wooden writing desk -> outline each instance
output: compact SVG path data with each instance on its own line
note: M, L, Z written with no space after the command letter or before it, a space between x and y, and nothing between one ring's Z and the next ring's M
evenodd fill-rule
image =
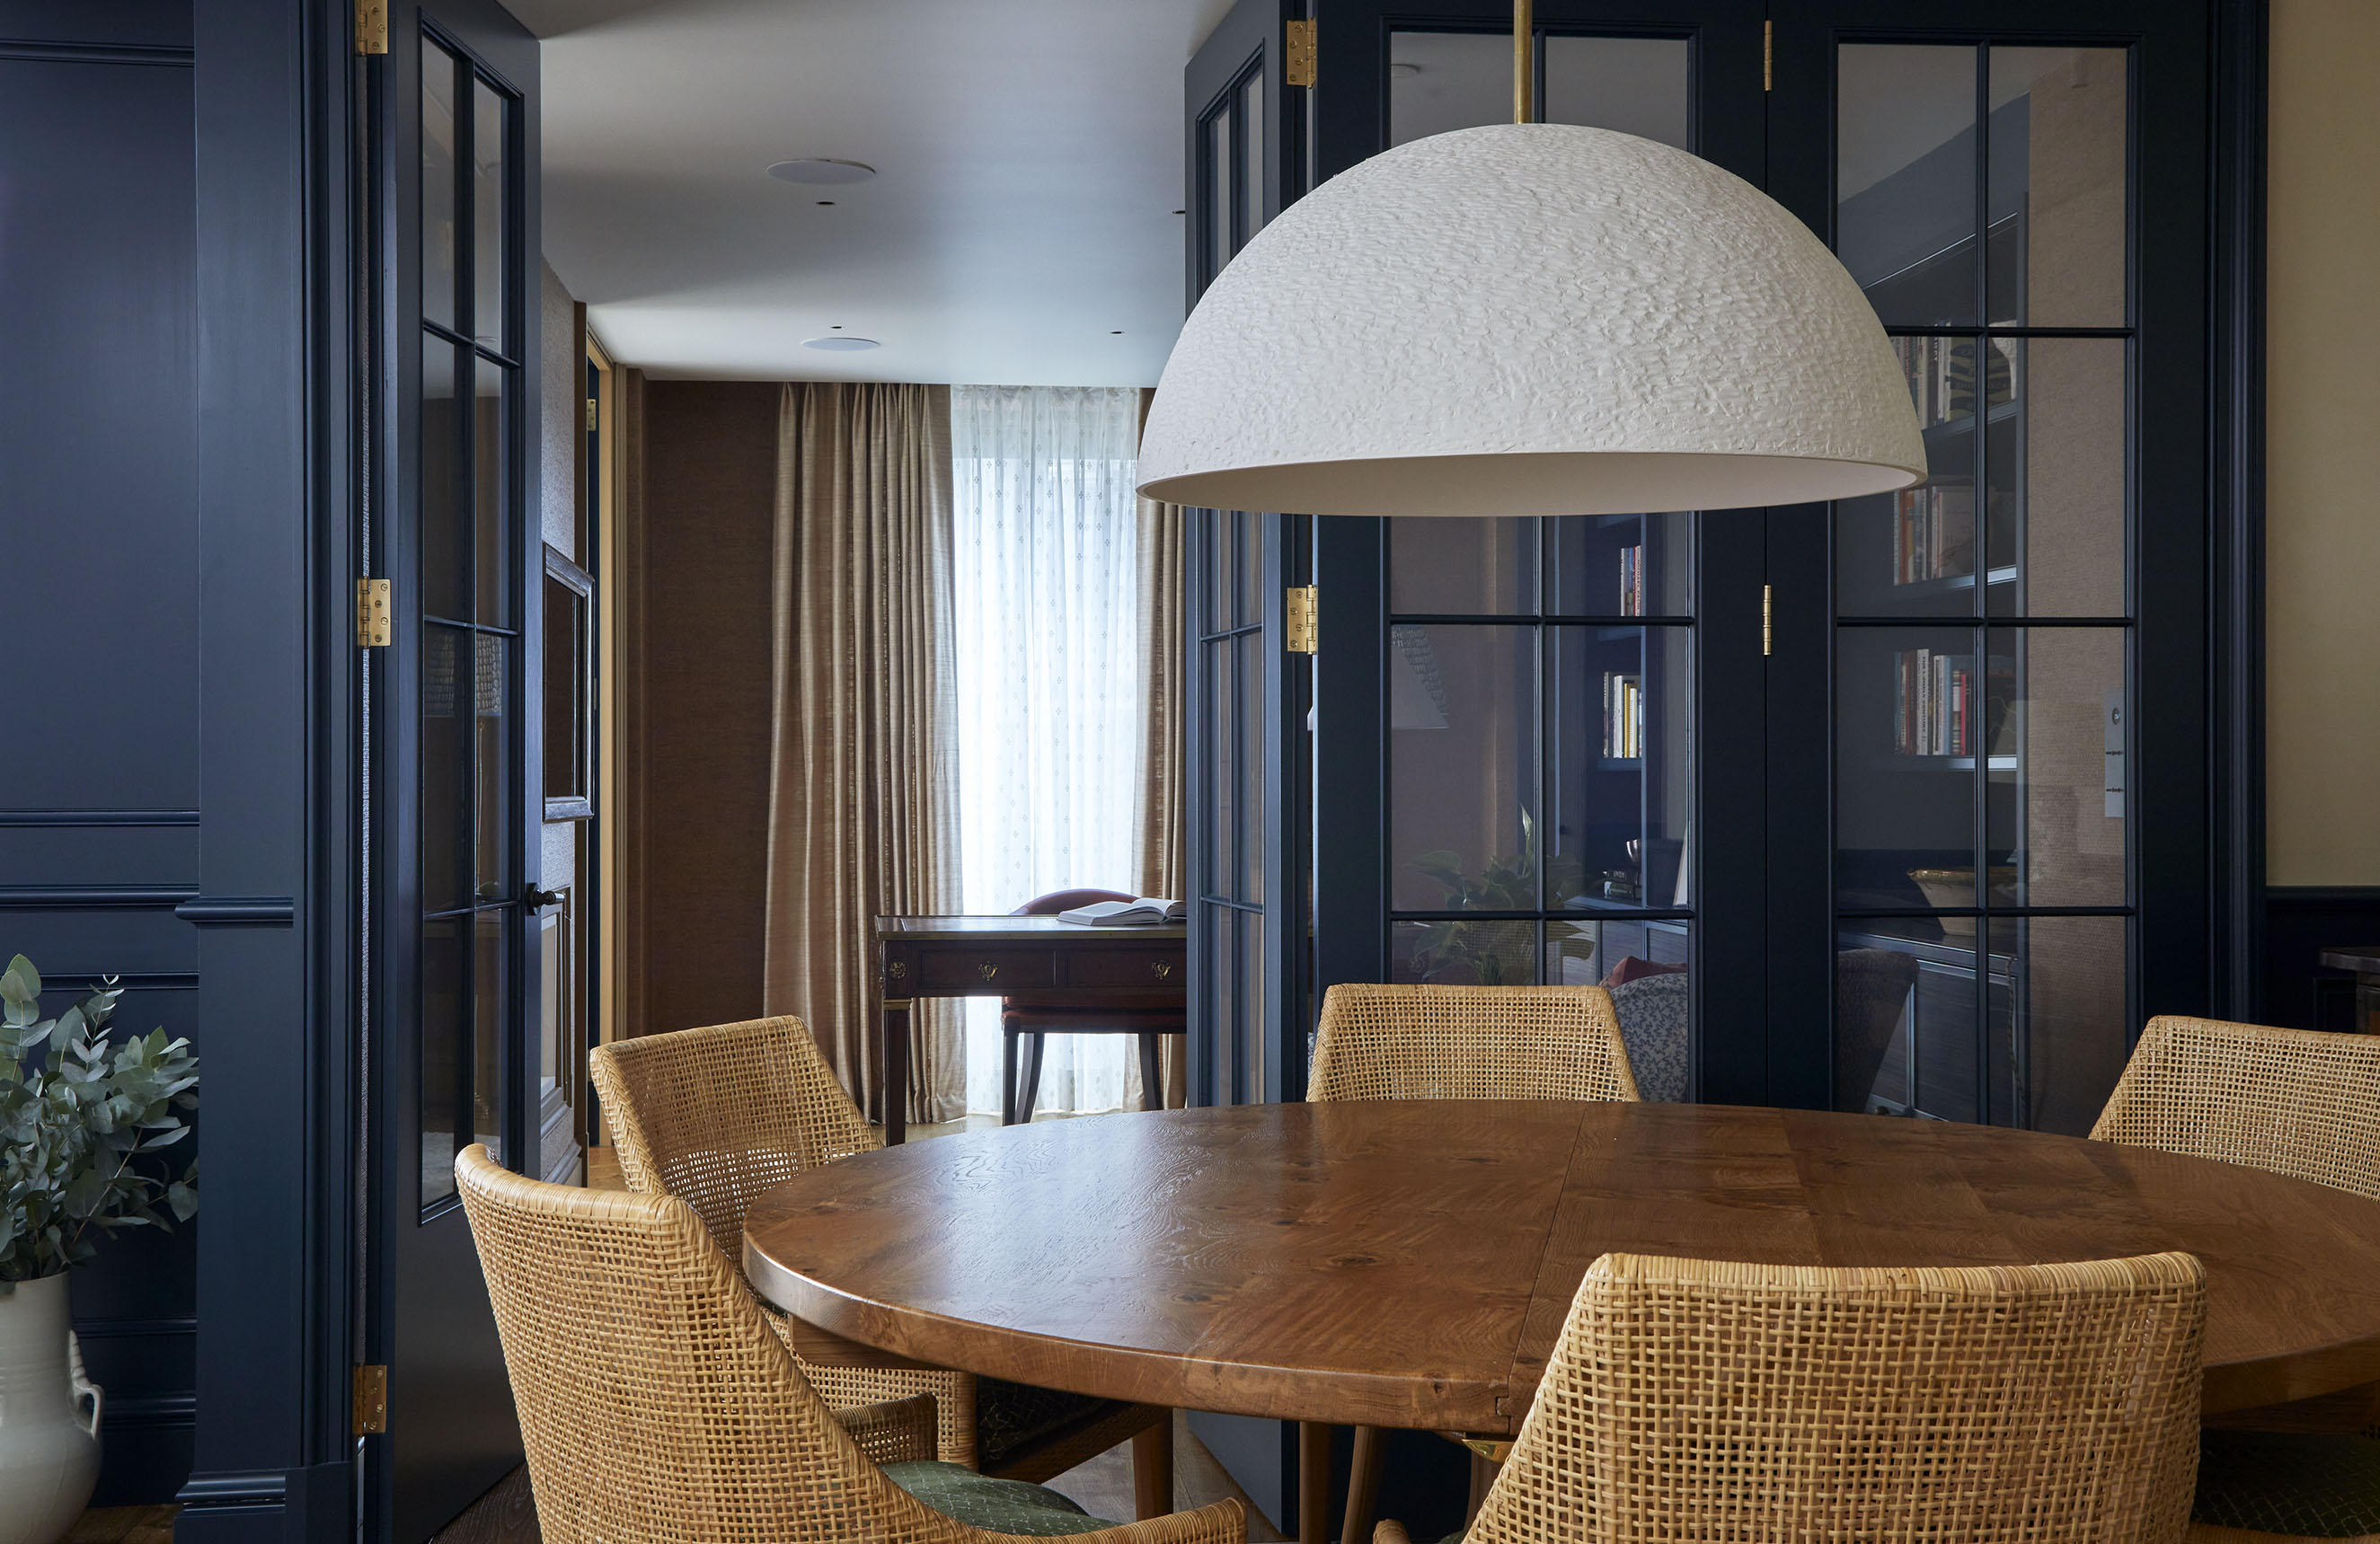
M885 1142L892 1146L905 1141L905 1098L910 1054L910 1009L914 997L1002 995L1023 991L1043 999L1076 993L1106 1002L1126 997L1155 1007L1182 1006L1186 1000L1186 927L1182 924L1137 927L1094 927L1062 922L1054 916L939 916L876 919L882 1012Z

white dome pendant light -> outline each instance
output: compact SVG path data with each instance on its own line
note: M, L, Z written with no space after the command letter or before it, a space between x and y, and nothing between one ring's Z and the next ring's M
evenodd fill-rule
M1378 154L1313 190L1250 241L1196 304L1163 371L1140 443L1140 491L1155 500L1209 508L1376 515L1551 515L1780 505L1867 495L1913 485L1925 476L1921 433L1901 368L1870 305L1838 259L1792 214L1736 175L1676 148L1609 130L1524 121L1424 138ZM1531 33L1524 5L1516 18L1516 116L1525 120Z

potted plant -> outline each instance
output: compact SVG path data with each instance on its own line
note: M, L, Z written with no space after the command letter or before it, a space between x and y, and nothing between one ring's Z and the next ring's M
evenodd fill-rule
M101 1391L85 1378L71 1329L67 1272L96 1253L99 1237L130 1226L169 1227L197 1211L195 1163L174 1176L162 1152L189 1134L180 1114L196 1107L197 1062L184 1039L168 1040L163 1030L113 1043L106 1030L121 991L112 976L55 1020L39 1019L40 976L21 954L0 975L0 1544L51 1544L71 1526L87 1502L97 1475Z
M1535 983L1538 976L1536 924L1528 921L1442 919L1422 924L1410 959L1423 981L1497 985ZM1524 810L1520 813L1522 848L1515 856L1492 855L1478 877L1464 872L1459 853L1443 850L1423 853L1409 865L1443 887L1446 911L1529 912L1538 909L1538 851L1535 819ZM1586 871L1576 858L1558 852L1545 862L1545 905L1559 907L1585 889ZM1596 947L1585 928L1574 923L1548 922L1545 943L1562 958L1586 961Z

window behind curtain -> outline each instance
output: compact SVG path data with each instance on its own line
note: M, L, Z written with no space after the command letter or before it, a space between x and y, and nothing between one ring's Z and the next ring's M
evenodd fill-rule
M1131 892L1137 875L1133 847L1142 706L1135 651L1140 627L1135 496L1138 393L1132 388L958 387L953 389L955 649L961 800L961 884L968 913L1005 913L1043 893L1079 887ZM1050 1037L1038 1106L1046 1111L1096 1111L1137 1106L1132 1036ZM1001 1110L998 999L967 1002L967 1104L971 1114Z

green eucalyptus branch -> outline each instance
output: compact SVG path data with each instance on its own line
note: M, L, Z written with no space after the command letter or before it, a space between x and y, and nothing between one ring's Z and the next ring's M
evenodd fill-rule
M197 1212L196 1163L176 1176L157 1154L190 1134L182 1116L197 1106L198 1064L185 1039L168 1039L162 1029L115 1043L107 1030L122 991L112 976L55 1019L39 1019L40 976L21 954L0 975L0 1285L55 1274L95 1256L94 1228L103 1236L129 1226L168 1229Z

